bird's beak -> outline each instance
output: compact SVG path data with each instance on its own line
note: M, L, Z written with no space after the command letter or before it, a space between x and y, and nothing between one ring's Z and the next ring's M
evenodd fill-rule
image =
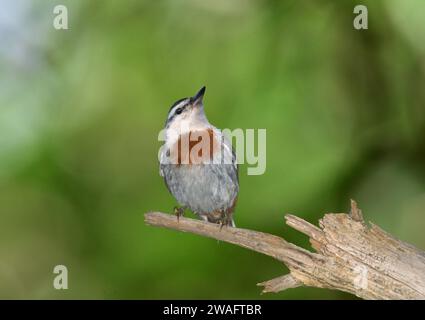
M193 105L195 106L203 104L202 103L203 97L205 93L206 89L206 88L204 85L198 92L196 95L191 98L192 104Z

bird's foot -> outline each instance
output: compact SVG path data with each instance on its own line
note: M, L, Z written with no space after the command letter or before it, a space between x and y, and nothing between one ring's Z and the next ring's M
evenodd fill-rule
M228 226L229 225L229 221L227 216L225 215L224 215L220 218L219 222L220 226L220 232L224 226Z
M174 215L176 215L178 221L181 216L184 216L184 212L186 209L186 207L182 206L184 207L176 207L178 206L174 207Z
M220 227L220 231L223 227L224 226L234 226L232 218L232 216L230 215L224 214L219 221Z

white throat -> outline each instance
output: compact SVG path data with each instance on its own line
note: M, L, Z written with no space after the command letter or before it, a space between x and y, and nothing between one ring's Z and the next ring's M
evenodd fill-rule
M165 134L166 142L169 146L173 145L178 139L180 135L193 131L204 130L212 127L205 115L203 108L199 108L201 109L191 111L190 114L183 118L182 119L178 118L171 122L166 130Z

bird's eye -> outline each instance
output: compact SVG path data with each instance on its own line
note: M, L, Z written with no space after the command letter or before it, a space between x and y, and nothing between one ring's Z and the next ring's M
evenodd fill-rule
M181 114L183 110L182 108L177 108L179 109L176 109L175 113L177 114Z

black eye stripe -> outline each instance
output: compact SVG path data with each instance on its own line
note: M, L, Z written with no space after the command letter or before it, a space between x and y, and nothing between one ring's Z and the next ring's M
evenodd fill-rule
M183 103L185 104L182 104L178 107L177 108L178 104L175 106L174 105L174 110L172 109L170 113L171 116L173 117L182 113L183 113L188 105L188 103Z
M184 98L175 102L170 108L168 117L166 121L166 128L170 122L178 115L182 113L186 107L186 106L190 104L190 102L189 98ZM183 105L177 108L176 107L180 104L181 104ZM186 100L188 100L184 103L181 103ZM176 111L180 109L180 111L178 112ZM177 109L173 110L175 108Z
M171 112L173 109L175 107L181 103L185 100L189 99L188 98L185 98L181 99L175 102L170 108L169 112Z

